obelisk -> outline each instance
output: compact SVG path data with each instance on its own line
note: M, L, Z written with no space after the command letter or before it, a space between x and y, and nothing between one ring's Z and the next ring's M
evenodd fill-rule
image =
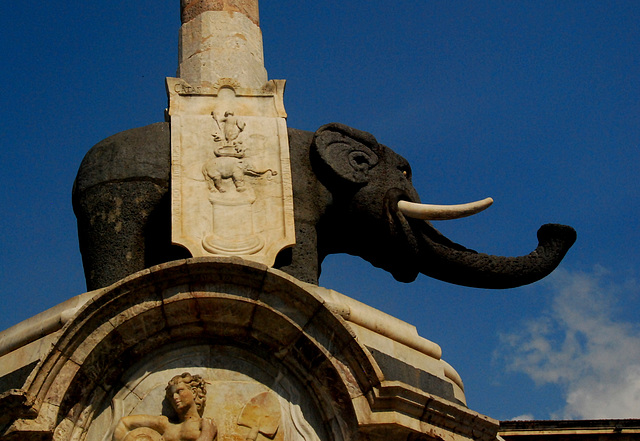
M258 89L264 86L268 79L264 66L262 36L259 25L258 0L181 0L181 17L182 25L180 31L178 77L192 85L210 87L221 78L230 78L236 80L241 86Z
M236 256L272 266L279 251L294 244L293 202L287 128L283 100L284 80L268 80L263 58L262 35L259 27L258 0L182 0L178 78L167 78L172 150L171 175L172 209L172 241L188 249L194 257L219 256Z

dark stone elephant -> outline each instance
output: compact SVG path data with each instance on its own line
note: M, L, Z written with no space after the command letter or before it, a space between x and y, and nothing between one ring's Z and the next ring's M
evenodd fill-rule
M399 281L410 282L420 273L455 284L486 288L508 288L535 282L555 269L576 239L576 232L570 227L552 224L543 225L538 232L539 246L527 256L505 257L477 253L451 241L438 232L428 221L408 217L397 207L400 200L419 202L419 197L411 182L411 170L408 162L369 134L340 124L327 124L314 133L289 128L289 137L293 185L296 245L278 255L274 266L304 281L317 284L321 263L326 255L337 253L346 253L362 257L374 265L388 271ZM183 248L171 244L169 187L170 183L170 128L168 123L159 123L122 132L104 140L91 149L83 161L74 185L73 198L88 289L95 289L112 283L127 275L155 264L191 256Z

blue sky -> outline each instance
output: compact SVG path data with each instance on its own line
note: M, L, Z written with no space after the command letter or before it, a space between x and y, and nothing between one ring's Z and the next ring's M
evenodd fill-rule
M289 126L310 131L335 120L369 132L410 160L421 200L434 203L459 203L491 196L496 200L490 209L474 217L436 225L453 240L480 251L505 255L528 254L536 245L536 229L548 221L572 225L579 237L558 271L545 281L514 290L490 291L452 286L422 276L412 284L397 283L390 275L357 258L336 255L325 261L321 283L416 325L421 335L443 346L443 357L462 374L470 408L495 418L609 418L640 417L640 303L638 246L640 135L640 6L637 1L395 1L362 0L306 2L284 0L260 3L265 56L269 78L288 80L285 98ZM176 75L179 2L145 0L97 2L55 0L38 4L17 1L0 16L5 64L1 102L2 191L0 329L6 328L85 290L71 201L71 187L80 161L91 146L114 133L162 120L166 102L164 77Z

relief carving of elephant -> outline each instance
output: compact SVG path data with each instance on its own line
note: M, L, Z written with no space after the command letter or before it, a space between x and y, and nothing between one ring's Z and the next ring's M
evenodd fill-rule
M539 247L526 256L506 257L481 254L450 241L440 233L425 219L434 218L429 207L417 205L419 197L411 182L411 169L407 161L387 147L378 143L372 135L334 122L324 126L314 133L289 128L289 138L293 186L296 245L278 254L275 266L303 281L317 284L322 261L328 254L345 253L359 256L390 273L399 281L410 282L420 273L455 284L486 288L509 288L535 282L555 269L576 239L576 233L571 227L553 224L543 225L538 232ZM190 256L183 248L171 244L169 188L170 172L170 129L168 123L158 123L116 134L94 146L83 160L74 185L73 198L88 289L95 289L112 283L129 274L156 264ZM457 215L445 212L444 217Z
M252 164L249 158L246 157L244 148L238 146L224 147L214 150L214 156L203 164L202 172L209 185L211 192L215 189L220 192L227 192L222 184L224 179L232 179L237 191L241 192L245 190L244 176L247 175L257 177L267 174L268 179L269 178L277 175L277 171L271 169L263 170L257 170Z

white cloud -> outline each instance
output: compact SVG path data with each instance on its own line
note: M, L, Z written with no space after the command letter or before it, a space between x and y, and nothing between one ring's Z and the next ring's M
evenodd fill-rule
M640 418L640 329L637 323L624 322L616 319L617 308L616 297L639 289L633 280L620 284L609 280L613 276L599 266L590 273L557 270L549 280L548 285L553 293L553 300L550 310L541 317L527 323L521 331L503 336L502 356L509 369L526 373L538 384L558 384L565 393L566 405L560 413L549 417L566 419L627 418Z
M534 420L534 416L531 414L522 414L524 415L517 416L511 419L511 421L527 421Z

